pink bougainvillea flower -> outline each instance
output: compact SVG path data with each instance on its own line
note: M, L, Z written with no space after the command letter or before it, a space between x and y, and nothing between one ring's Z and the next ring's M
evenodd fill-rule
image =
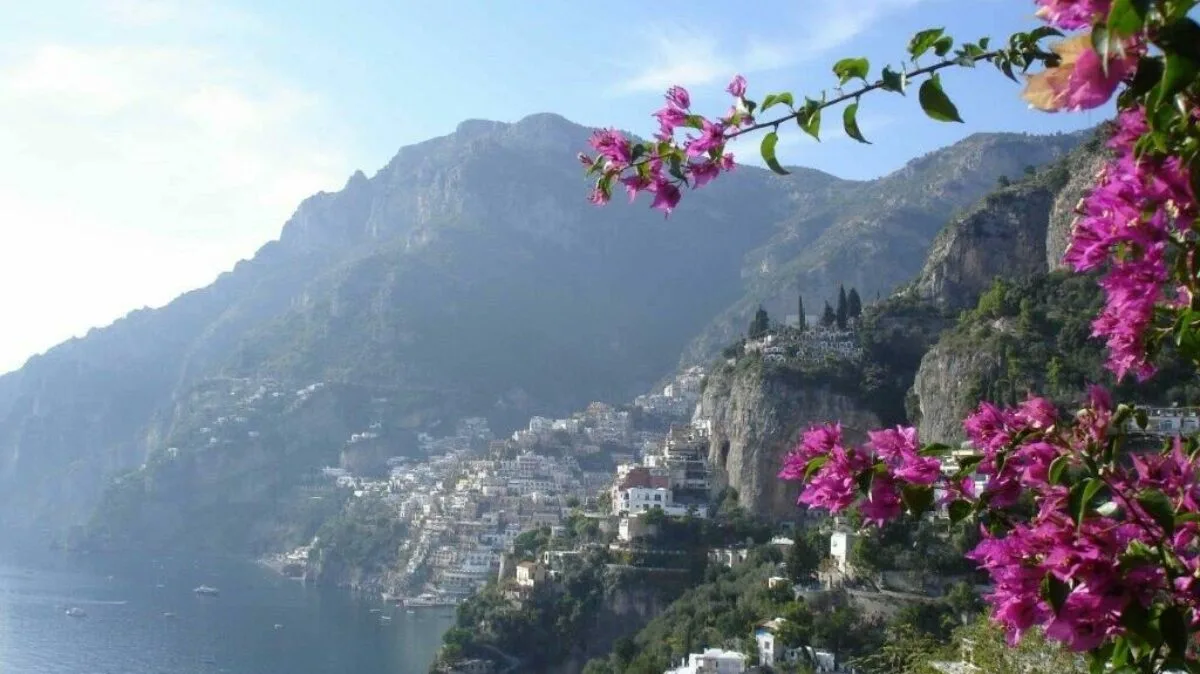
M746 87L746 80L742 75L738 74L731 81L725 90L734 97L742 97L745 95Z
M1074 30L1092 26L1096 19L1107 16L1112 0L1035 0L1039 8L1036 14L1046 22L1065 30Z
M690 106L690 96L687 90L680 86L676 85L669 88L666 94L666 99L669 106L679 110L687 110Z
M649 189L655 194L651 204L651 208L663 211L665 215L669 215L677 205L681 197L681 193L677 185L671 182L664 180L660 180L653 183Z
M1064 39L1050 48L1061 58L1058 65L1028 76L1026 87L1022 95L1035 108L1050 112L1090 109L1100 106L1110 99L1118 86L1130 72L1136 62L1136 50L1130 48L1124 56L1110 56L1106 69L1101 57L1092 47L1090 31Z

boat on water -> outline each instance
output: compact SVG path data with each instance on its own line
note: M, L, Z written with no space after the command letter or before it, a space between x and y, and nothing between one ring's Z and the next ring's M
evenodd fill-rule
M413 608L442 607L456 606L458 604L457 600L450 598L437 596L431 593L426 593L418 596L405 599L403 603L405 607Z
M380 621L384 623L390 623L391 619L393 618L389 615L380 615Z
M164 612L162 615L163 618L168 619L173 619L177 617L177 615L173 612Z
M64 612L68 617L79 618L86 617L87 613L82 609L78 607L71 607Z
M201 585L193 590L195 594L203 596L219 596L219 589L205 585Z

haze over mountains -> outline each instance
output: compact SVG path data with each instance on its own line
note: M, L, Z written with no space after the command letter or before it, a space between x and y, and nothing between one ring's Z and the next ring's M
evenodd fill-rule
M467 120L453 134L404 148L372 178L357 172L340 192L317 194L302 203L279 236L209 286L184 295L162 309L136 311L112 325L56 347L0 379L0 521L51 528L84 521L110 479L183 437L206 382L219 378L269 379L296 390L317 382L333 383L329 437L342 433L350 400L387 399L391 414L410 430L430 429L464 415L487 415L501 431L536 413L563 413L594 400L621 401L643 392L681 361L704 361L742 330L760 302L776 315L792 312L798 289L812 308L836 293L838 283L856 286L868 300L907 281L921 268L930 243L952 213L973 203L1005 177L1053 160L1080 142L1082 135L979 134L911 162L891 175L869 182L848 181L806 168L783 177L745 166L689 197L669 221L641 205L595 208L584 200L586 185L574 158L591 131L555 115L541 113L512 124ZM297 455L284 438L260 451L254 470L276 474L303 472L337 458L338 446L320 447L321 429L311 427L312 447ZM231 461L222 477L243 469Z

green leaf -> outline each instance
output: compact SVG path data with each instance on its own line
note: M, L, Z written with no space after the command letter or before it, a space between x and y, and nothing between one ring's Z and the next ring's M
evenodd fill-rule
M921 448L918 453L919 455L924 457L935 456L943 456L950 452L952 448L948 445L941 443L932 443Z
M934 28L918 32L910 41L908 47L909 54L914 60L918 58L930 49L944 33L944 28Z
M1056 36L1063 36L1062 32L1050 26L1042 26L1035 29L1028 34L1029 41L1035 43L1047 37Z
M827 463L831 459L827 454L810 459L805 468L804 478L804 482L807 482L813 474Z
M985 36L979 40L978 44L981 49L986 50L990 41L990 37Z
M805 108L797 118L797 121L802 130L819 141L819 135L821 120L821 110L818 103L807 98Z
M678 154L673 154L671 157L669 162L668 173L677 180L686 181L686 177L682 171L682 161Z
M1129 37L1138 33L1143 29L1151 0L1114 0L1112 4L1106 21L1106 25L1111 34L1122 38Z
M865 144L870 144L870 141L866 140L862 134L856 120L856 116L858 108L858 103L856 102L847 106L843 112L843 124L846 134L851 138ZM925 450L922 450L923 456Z
M885 90L897 92L903 95L905 92L907 82L904 73L891 70L890 67L885 67L882 72L881 78L882 83L881 88Z
M1102 487L1103 483L1097 479L1089 477L1074 485L1069 492L1068 504L1069 510L1077 525L1081 524L1086 515L1092 500Z
M1100 58L1103 72L1107 75L1107 70L1110 59L1114 54L1113 47L1120 48L1119 44L1114 37L1110 37L1108 29L1103 25L1096 25L1089 36L1094 50Z
M1137 408L1134 413L1134 419L1139 429L1144 430L1147 428L1149 419L1146 409L1142 408Z
M966 501L960 499L952 502L948 505L948 513L952 523L956 524L967 518L973 510L971 504Z
M1062 483L1062 477L1070 462L1070 457L1067 455L1063 455L1056 458L1051 464L1048 473L1049 482L1053 485L1057 485Z
M1042 587L1042 593L1049 602L1056 614L1060 611L1067 597L1070 593L1070 588L1067 584L1053 576L1052 574L1048 574L1043 578Z
M1116 637L1112 643L1113 649L1110 659L1111 664L1116 668L1120 669L1127 663L1130 652L1129 643L1124 637Z
M1164 26L1158 31L1155 41L1166 52L1172 52L1180 54L1193 60L1200 60L1200 25L1194 20L1185 16Z
M935 120L945 122L962 122L956 107L942 89L939 76L935 75L923 82L919 90L919 101L922 108L929 117Z
M1158 95L1157 105L1167 105L1175 95L1188 87L1200 73L1200 61L1179 53L1169 52L1164 55L1164 67Z
M862 79L865 83L869 70L869 60L860 56L859 58L844 58L835 63L832 69L834 74L839 78L839 85L844 84L851 79L856 78Z
M1169 499L1162 491L1155 489L1145 489L1138 493L1136 500L1146 511L1164 530L1168 536L1172 534L1175 526L1175 513Z
M773 131L765 135L760 146L761 155L769 168L776 173L782 175L787 175L789 172L780 165L776 157L775 150L778 139L778 134Z
M856 483L860 492L868 495L871 489L876 471L872 470L866 470L856 476Z
M647 148L643 143L637 143L631 146L631 162L635 161L645 154Z
M771 107L779 103L785 103L790 109L794 104L793 95L789 92L782 92L777 94L770 94L765 97L761 105L760 112L764 112Z
M955 477L961 478L971 474L976 467L982 462L984 457L981 455L972 455L961 459L957 462L959 467Z
M1158 646L1162 641L1162 637L1149 612L1137 599L1132 599L1123 610L1121 616L1121 624L1131 632L1139 637L1153 648Z
M915 485L906 485L902 490L901 497L904 504L911 514L915 516L920 516L929 510L933 503L934 497L932 488Z
M949 36L943 36L936 41L933 45L934 52L937 56L942 57L946 55L953 46L953 39Z
M1172 604L1163 610L1159 618L1159 623L1164 641L1174 654L1181 656L1186 652L1188 641L1188 622L1182 610L1176 605Z

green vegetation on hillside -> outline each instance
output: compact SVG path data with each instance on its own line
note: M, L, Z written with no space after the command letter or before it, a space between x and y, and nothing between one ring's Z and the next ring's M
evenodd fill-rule
M1200 383L1168 355L1160 373L1146 384L1136 385L1129 381L1117 386L1103 365L1105 359L1103 342L1091 337L1091 322L1101 306L1102 295L1093 277L1058 272L1018 281L997 280L979 299L975 309L963 313L954 330L944 336L942 345L963 353L981 353L995 355L998 365L989 371L979 372L969 391L972 398L1012 404L1031 392L1041 393L1063 402L1075 399L1091 382L1113 386L1121 398L1145 403L1192 402L1200 399Z
M350 500L342 512L325 522L315 534L318 540L314 552L319 555L322 564L354 569L363 568L386 568L395 564L400 547L408 537L408 526L397 517L393 509L379 498L364 497Z

